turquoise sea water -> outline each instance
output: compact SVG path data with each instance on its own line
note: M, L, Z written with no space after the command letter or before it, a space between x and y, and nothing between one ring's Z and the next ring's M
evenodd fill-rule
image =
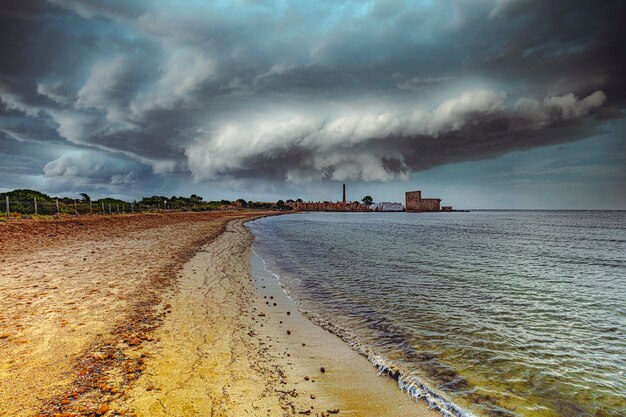
M580 211L479 211L467 213L304 213L264 218L248 224L256 238L254 249L262 257L300 307L317 320L337 332L381 366L397 370L404 388L439 405L449 415L502 416L625 416L626 399L626 212Z

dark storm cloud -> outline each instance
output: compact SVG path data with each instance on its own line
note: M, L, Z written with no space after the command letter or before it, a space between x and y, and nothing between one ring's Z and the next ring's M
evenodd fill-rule
M296 183L324 179L382 181L405 177L411 172L447 163L493 157L510 151L582 139L602 130L604 121L622 117L626 101L624 49L624 2L502 0L421 2L305 2L239 1L230 3L150 1L24 0L5 3L0 13L0 138L4 150L21 151L20 143L60 143L82 156L40 155L34 164L48 181L73 181L86 176L90 182L113 185L154 174L180 173L201 181L246 178L285 179ZM101 158L114 172L96 163Z

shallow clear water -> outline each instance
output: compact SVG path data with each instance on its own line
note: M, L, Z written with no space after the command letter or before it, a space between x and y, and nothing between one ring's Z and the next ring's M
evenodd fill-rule
M307 213L264 218L248 224L257 238L254 247L303 309L320 315L331 323L349 331L353 339L409 375L419 379L467 412L476 415L547 416L586 416L623 415L626 404L626 212L536 211L480 211L467 213Z

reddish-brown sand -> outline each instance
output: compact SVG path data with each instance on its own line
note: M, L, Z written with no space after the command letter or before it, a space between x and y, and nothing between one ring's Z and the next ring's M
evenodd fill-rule
M223 212L179 213L81 217L56 220L19 220L0 224L0 371L0 416L25 416L46 413L76 412L87 415L104 411L109 401L123 391L143 370L142 358L129 356L129 350L150 342L150 332L160 324L161 318L153 309L159 302L164 292L175 284L175 272L199 248L219 235L227 222L235 218L255 217L260 213Z

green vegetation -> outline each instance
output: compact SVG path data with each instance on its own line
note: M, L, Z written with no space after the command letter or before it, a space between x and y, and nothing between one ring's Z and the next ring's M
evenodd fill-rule
M276 203L247 201L241 198L235 201L224 200L206 201L200 196L193 194L189 197L177 196L156 196L144 197L140 200L131 202L109 197L94 200L86 193L77 194L77 198L65 197L53 197L34 190L18 189L0 194L0 214L2 218L6 218L6 198L9 197L9 211L12 216L56 215L58 206L58 213L71 215L82 214L109 214L158 211L165 210L190 211L205 211L229 209L240 209L291 210L291 207L287 205L281 200Z
M255 209L272 209L276 207L273 203L265 202L257 202L249 201L248 204L248 208Z
M32 190L24 189L17 189L9 192L0 193L0 197L4 202L7 196L12 200L23 201L33 201L35 197L38 201L45 202L49 202L54 201L54 198L40 192Z
M167 196L159 196L143 197L140 201L136 203L138 207L144 207L152 209L161 209L165 208L170 209L174 209L186 211L206 211L219 209L222 206L226 205L230 206L231 202L226 200L218 201L204 201L202 197L193 194L189 197L177 196L165 197Z
M37 214L52 214L56 213L55 202L54 198L37 191L25 189L18 189L8 192L0 193L0 212L4 218L6 214L6 199L8 196L10 203L10 212L14 214L35 214L34 205L37 200Z
M371 206L369 205L373 204L373 198L371 196L367 195L361 201L367 206Z

